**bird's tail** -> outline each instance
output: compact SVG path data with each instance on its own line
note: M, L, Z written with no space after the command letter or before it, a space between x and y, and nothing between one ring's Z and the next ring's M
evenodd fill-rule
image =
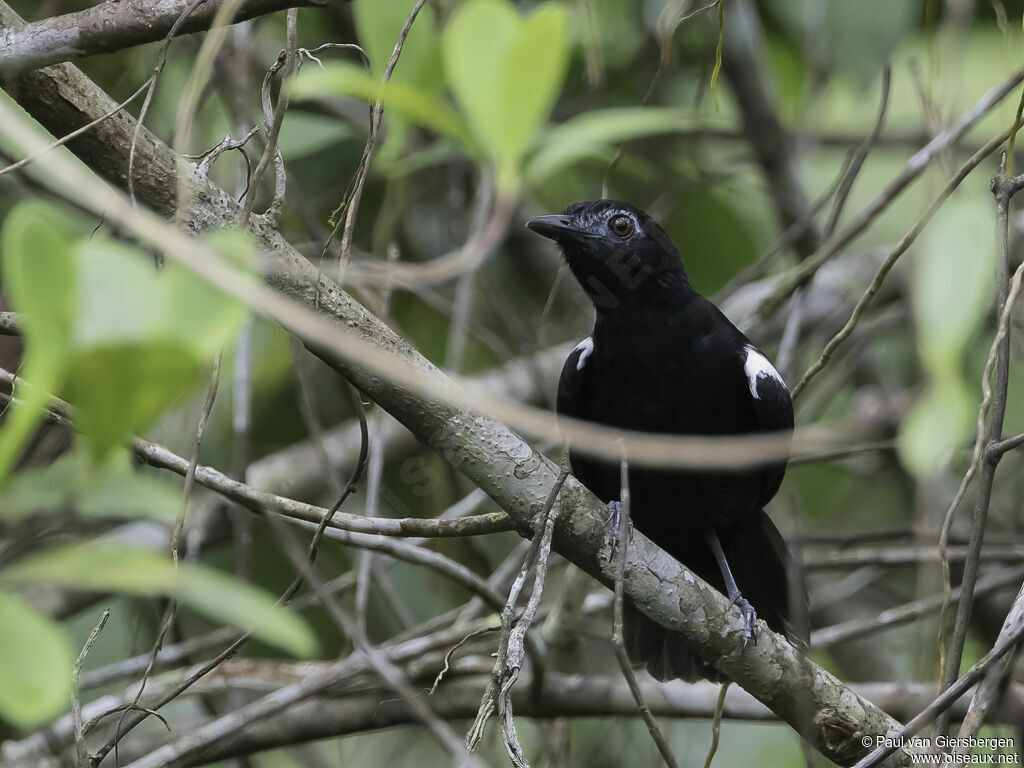
M762 510L757 513L758 519L718 535L728 562L741 593L772 630L784 634L797 647L806 648L808 642L807 597L793 558L780 533L766 513ZM628 656L635 666L645 666L652 676L661 681L676 679L692 682L703 679L720 682L724 679L720 672L703 661L691 651L680 636L662 627L631 606L626 604L623 616L625 645ZM699 576L724 593L724 583L710 548L696 535L684 551L672 553Z
M627 603L623 607L623 626L624 640L627 656L634 666L644 666L655 679L663 682L678 679L688 682L694 682L705 679L720 683L724 678L719 671L706 663L690 650L680 636L661 626Z

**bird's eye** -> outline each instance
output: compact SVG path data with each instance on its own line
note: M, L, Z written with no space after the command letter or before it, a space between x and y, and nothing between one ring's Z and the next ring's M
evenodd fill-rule
M620 214L611 218L609 222L609 227L613 234L619 237L625 237L633 233L634 227L632 219L628 216Z

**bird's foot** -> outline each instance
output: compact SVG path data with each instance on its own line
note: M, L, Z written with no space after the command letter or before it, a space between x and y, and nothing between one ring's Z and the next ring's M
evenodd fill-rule
M608 516L605 523L608 531L611 552L614 557L617 552L618 547L622 539L622 506L620 501L612 501L608 503ZM631 541L633 528L631 519L628 523L627 541Z
M735 605L739 608L744 620L744 647L752 641L756 645L758 630L757 623L758 617L754 608L741 594L737 593L730 601L729 607L731 608Z

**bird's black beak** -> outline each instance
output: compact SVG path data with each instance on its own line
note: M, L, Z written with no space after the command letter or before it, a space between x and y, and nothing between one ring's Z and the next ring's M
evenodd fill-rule
M526 222L526 226L533 231L547 238L558 241L579 232L570 218L560 214L553 214L534 217Z

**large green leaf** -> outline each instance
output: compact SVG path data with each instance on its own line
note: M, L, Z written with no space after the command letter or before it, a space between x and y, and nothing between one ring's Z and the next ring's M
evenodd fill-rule
M911 281L911 303L923 361L930 370L958 366L965 347L975 333L990 304L994 271L994 219L991 207L983 198L961 194L948 202L940 215L931 224L913 258Z
M248 309L241 301L224 293L180 264L175 263L166 265L161 275L166 291L165 311L154 332L155 336L174 340L191 350L201 361L210 360L238 334L248 315ZM217 252L219 256L243 274L250 275L254 272L256 247L248 234L234 230L223 230L204 235L203 240Z
M774 0L771 6L772 13L787 29L791 40L800 41L798 50L806 56L805 46L812 46L817 67L833 67L863 87L878 74L900 44L915 34L921 23L921 0L904 0L898 3L887 0L860 0L854 3L847 0L819 0L813 5L814 20L809 27L808 5L802 0ZM813 30L814 40L804 42L810 30Z
M0 495L0 516L11 518L20 518L36 513L50 512L62 509L69 505L74 490L78 465L77 457L73 454L62 457L46 466L22 470L12 474L9 482Z
M270 594L225 574L203 566L189 563L175 564L167 558L148 551L84 544L66 547L30 557L0 571L0 581L10 584L45 582L72 588L117 592L145 596L160 595L175 596L182 602L216 622L223 622L251 631L260 638L298 656L308 656L315 652L317 644L310 627L301 619L277 603Z
M26 347L22 376L31 385L18 385L16 394L21 402L12 409L0 434L0 481L5 477L28 439L42 420L48 393L58 388L64 374L71 330L76 311L75 274L71 255L72 235L67 219L50 205L32 201L20 204L6 217L0 239L0 265L4 288L13 308L22 313L20 324Z
M396 42L413 6L413 0L354 0L353 13L358 38L370 61L372 74L378 82L382 79L385 68L393 52ZM434 9L428 4L421 9L404 42L399 60L392 74L392 80L410 83L433 94L443 91L443 81L439 40Z
M539 137L537 150L527 163L523 175L528 183L536 185L575 162L607 152L613 144L642 137L683 131L708 123L700 120L692 110L656 107L627 107L588 111L549 129Z
M453 137L472 152L474 142L464 122L460 117L437 98L404 82L390 82L382 87L381 83L352 64L337 62L327 64L322 68L306 68L295 80L292 90L293 99L320 98L333 94L355 97L370 103L380 100L387 111L394 110L411 122L440 134Z
M73 511L81 515L109 517L151 517L173 520L182 508L181 489L167 479L135 471L127 462L108 461L98 465L81 451L72 451L46 466L21 470L13 475L8 485L0 494L0 515L12 518L64 510Z
M213 288L177 264L157 272L148 253L104 237L73 243L66 220L54 209L37 203L18 207L5 221L2 236L2 265L4 285L15 308L21 313L27 351L22 376L29 383L17 389L21 402L0 433L0 480L6 475L28 437L39 424L48 393L66 391L76 408L76 418L97 457L101 457L133 433L148 428L170 403L197 383L202 367L238 332L248 312L243 304ZM252 273L254 248L249 237L239 232L218 232L204 239L240 271Z
M443 44L444 63L447 80L462 110L467 116L474 131L492 156L500 158L504 113L501 104L504 99L516 100L514 96L501 91L501 70L505 53L519 34L522 24L514 6L504 0L469 0L457 10L444 31Z
M508 0L470 0L455 12L443 35L443 50L446 76L481 145L485 148L499 169L499 184L506 187L517 184L520 162L530 142L546 120L563 83L568 56L568 13L560 4L548 3L540 4L525 22L521 21L515 8Z
M108 464L89 474L84 480L74 503L74 509L79 515L110 517L174 519L183 508L182 488L165 478L147 474L134 470L129 466L122 467L109 462Z
M973 406L968 392L958 373L950 372L936 379L913 405L901 424L898 439L898 450L901 461L915 475L926 477L935 477L950 458L953 451L964 443L971 429Z
M72 650L65 632L58 624L43 616L10 594L0 591L0 671L0 718L20 727L30 727L45 722L69 707L73 669Z
M0 242L2 250L2 275L5 292L12 303L23 315L20 319L20 329L28 345L39 346L39 352L56 358L68 344L69 334L76 312L74 291L75 275L71 259L73 236L66 218L54 207L38 201L29 201L17 205L4 221Z
M933 476L940 471L954 449L963 444L971 430L973 408L962 370L963 353L988 309L992 290L994 246L992 209L980 197L961 194L947 203L942 215L933 222L913 257L911 277L911 302L920 355L929 380L926 391L913 405L901 425L899 436L899 456L909 470L920 476Z
M198 383L202 369L199 359L178 342L156 340L142 343L127 343L87 348L73 357L67 385L67 398L76 406L76 422L88 440L95 457L101 458L114 448L124 443L132 434L143 432L153 424L168 405Z
M77 277L76 294L76 311L72 339L73 349L83 350L98 346L109 346L120 343L143 344L149 339L166 311L166 295L151 257L128 245L102 237L81 242L75 249L73 255Z
M149 256L137 249L101 238L81 243L73 254L78 277L76 317L66 393L76 408L77 420L97 457L101 457L135 433L147 430L172 401L196 385L203 367L238 331L247 313L241 302L218 291L181 266L173 263L158 273ZM246 273L251 271L252 244L241 233L221 232L206 238L224 258Z

